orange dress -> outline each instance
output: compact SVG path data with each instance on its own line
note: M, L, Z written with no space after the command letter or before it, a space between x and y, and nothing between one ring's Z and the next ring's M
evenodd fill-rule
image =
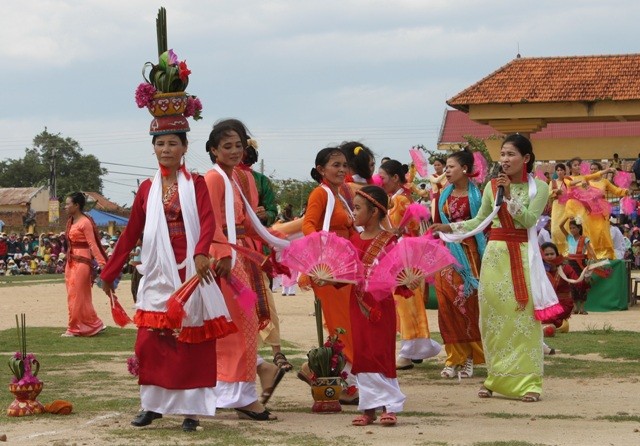
M217 341L217 380L229 383L248 382L254 383L256 378L258 325L258 319L255 311L245 312L239 306L235 297L235 292L229 285L227 281L222 279L220 285L230 316L238 328L237 332ZM227 240L226 234L221 232L226 229L225 196L225 186L224 179L218 171L212 170L204 175L212 205L215 221L222 223L216 226L216 232L210 248L210 254L217 259L231 256L231 247L226 244ZM243 244L243 240L251 226L245 215L244 206L235 185L232 185L234 192L233 200L237 238L237 244ZM247 286L251 287L250 272L247 260L239 254L231 273Z
M345 329L346 333L340 336L345 345L344 354L350 363L353 359L353 340L351 330L350 308L351 284L337 288L331 285L320 286L313 284L312 287L316 296L322 302L322 310L326 326L331 335L337 327ZM327 191L322 187L316 187L311 193L308 199L307 208L302 226L303 235L307 235L321 230L328 201ZM348 239L354 233L353 224L349 211L340 198L336 195L334 209L331 217L329 231ZM341 189L341 193L349 194L349 189L346 185Z
M100 267L104 267L106 260L99 247L95 236L92 222L87 217L83 216L70 226L67 235L71 248L71 253L68 257L65 272L65 281L67 290L68 314L68 324L66 334L77 336L92 336L100 332L104 324L97 314L92 303L92 294L91 263L92 257L96 259Z

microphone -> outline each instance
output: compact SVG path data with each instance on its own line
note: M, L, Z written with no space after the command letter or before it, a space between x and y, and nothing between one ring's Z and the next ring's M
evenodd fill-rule
M495 205L498 206L502 205L504 201L504 186L500 184L497 188ZM502 167L501 164L498 170L498 175L502 173L503 173Z

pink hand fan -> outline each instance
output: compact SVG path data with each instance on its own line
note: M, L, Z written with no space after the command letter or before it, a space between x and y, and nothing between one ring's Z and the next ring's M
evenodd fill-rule
M281 263L293 270L301 272L318 281L357 284L363 277L363 267L355 248L348 240L330 232L320 231L291 242L289 246L282 251Z
M409 151L411 157L417 172L422 177L428 177L428 163L423 154L419 149L412 148Z
M535 178L540 180L542 181L546 181L546 178L542 169L536 169L535 174Z
M632 174L629 172L621 171L617 171L615 175L613 180L615 185L619 187L624 189L628 189L630 186L632 182Z
M418 223L425 221L428 221L431 216L429 209L425 206L419 203L411 203L407 208L398 226L402 228L407 225L410 221L414 221Z
M630 197L623 197L620 201L620 209L623 214L628 215L632 214L635 211L637 204L636 200L635 200Z
M383 186L383 181L382 177L378 174L374 174L371 178L372 184L376 186L381 187Z
M580 174L584 176L590 174L590 164L587 162L586 161L582 161L580 165Z
M474 151L473 154L474 160L473 175L469 178L477 184L480 184L484 182L486 178L489 171L488 163L486 158L482 153L478 151Z
M457 264L456 260L443 243L430 237L404 237L371 269L365 285L365 290L372 293L376 299L384 297L381 291L390 292L397 287L408 287L431 276L450 265Z

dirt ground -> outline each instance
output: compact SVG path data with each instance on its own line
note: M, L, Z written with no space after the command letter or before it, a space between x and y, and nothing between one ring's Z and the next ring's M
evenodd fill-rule
M312 406L309 388L291 373L286 376L269 404L270 408L279 418L278 422L261 425L271 430L303 435L311 434L328 439L347 438L362 445L423 445L432 444L467 445L483 441L524 441L548 445L640 445L640 422L611 422L599 417L621 414L640 415L640 365L637 374L623 379L583 379L579 376L545 379L543 399L539 403L528 404L495 396L483 401L475 395L482 379L438 381L427 378L417 384L415 379L403 384L402 372L398 372L400 385L407 398L404 411L412 412L412 416L399 417L399 424L391 429L375 424L364 428L351 426L352 413L321 415L303 412L278 412L278 408L306 408ZM105 431L127 425L134 414L113 412L90 418L80 413L70 418L60 417L32 418L23 422L0 425L0 435L7 434L8 444L51 445L94 445L111 444ZM12 328L15 322L14 313L26 312L29 326L65 326L67 311L64 283L35 285L0 289L0 329ZM276 303L280 314L282 338L298 345L305 351L314 346L316 335L311 293L298 293L297 297L276 295ZM640 306L634 306L628 311L589 314L570 318L571 331L577 331L609 325L617 330L640 331ZM97 289L94 293L94 303L99 314L111 330L118 330L111 320L107 297ZM119 298L129 313L133 314L128 282L122 282ZM231 427L238 423L236 416L228 411L222 411L215 417ZM428 317L431 331L438 331L436 311L428 310ZM486 413L511 413L527 415L509 419L490 416ZM443 364L443 354L433 360ZM272 444L279 444L278 437L274 435ZM554 420L538 416L557 416ZM421 417L414 412L429 412ZM181 420L175 417L176 430ZM562 417L576 416L581 418L567 419ZM32 311L37 304L38 312Z

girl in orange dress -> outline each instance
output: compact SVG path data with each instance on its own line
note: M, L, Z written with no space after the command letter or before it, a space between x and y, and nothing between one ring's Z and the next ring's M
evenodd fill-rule
M403 296L396 295L398 325L402 340L401 347L397 360L396 367L401 370L412 369L414 362L418 363L427 358L435 356L441 351L441 346L430 337L425 305L428 294L428 286L424 282L413 291L413 296L407 298ZM412 236L419 235L419 224L412 222L405 228L398 228L408 206L412 203L410 191L406 186L406 175L409 167L395 160L389 160L381 165L379 172L383 182L383 188L390 197L390 208L388 216L391 229L400 236Z
M235 169L242 160L248 139L246 128L240 121L230 119L217 122L210 134L207 147L215 167L205 174L205 178L214 214L215 220L222 222L224 243L212 243L210 253L217 261L216 271L222 279L221 288L232 319L239 331L217 342L218 366L218 378L216 390L218 408L235 408L239 417L259 421L268 421L277 419L258 399L255 383L257 367L262 366L270 371L273 378L269 396L275 387L278 367L259 360L257 355L259 320L257 311L247 311L241 308L236 298L237 292L230 284L228 280L231 274L250 289L254 285L264 285L261 274L257 275L248 258L232 249L231 244L251 249L255 246L249 238L258 236L247 215L251 210L246 208L242 198L240 186L241 181Z
M353 219L349 204L352 200L351 189L344 183L348 170L346 158L339 148L330 147L321 150L316 156L315 167L311 170L311 175L320 185L313 190L308 199L307 207L302 226L304 236L322 230L335 233L340 236L349 239L354 232ZM347 373L353 360L353 336L350 319L349 303L351 292L351 285L342 286L338 288L330 284L319 285L312 282L313 288L316 298L320 300L325 323L329 333L334 333L337 328L343 328L346 332L341 337L345 347L343 351L348 363L346 369ZM342 401L347 402L356 401L355 387L351 387L355 382L353 375L349 375L347 382L350 386L350 395L344 395Z
M101 268L105 265L107 256L102 247L93 221L83 213L85 198L81 192L76 192L66 197L65 209L69 217L67 224L66 233L70 244L65 271L65 281L67 289L69 318L66 332L61 337L93 336L106 328L93 307L91 290L92 284L92 259L95 259Z

